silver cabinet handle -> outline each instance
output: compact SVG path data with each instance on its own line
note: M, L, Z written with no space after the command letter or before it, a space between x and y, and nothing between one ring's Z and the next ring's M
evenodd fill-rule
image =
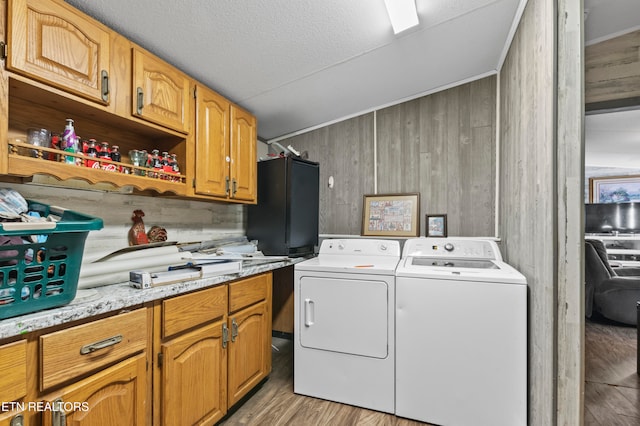
M17 414L11 419L10 426L24 426L24 419L23 414L19 413L20 414Z
M238 325L235 319L236 318L232 319L232 323L231 340L234 343L238 335Z
M136 89L137 99L137 113L138 115L142 115L142 111L144 104L144 95L143 90L140 86Z
M109 98L109 76L107 71L102 69L101 74L102 80L101 95L102 99L104 102L108 102Z
M228 328L226 323L223 323L222 326L222 346L224 350L227 346L228 338Z
M63 408L63 402L62 398L56 398L53 402L51 414L52 426L66 426L66 414Z
M96 342L82 346L80 350L80 354L83 355L89 354L98 350L113 346L119 343L123 340L123 335L118 335Z

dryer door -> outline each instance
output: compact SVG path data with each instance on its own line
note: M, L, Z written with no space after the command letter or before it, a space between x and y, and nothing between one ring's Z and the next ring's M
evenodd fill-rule
M388 357L389 285L384 281L304 276L300 280L299 302L300 342L303 347L378 358Z

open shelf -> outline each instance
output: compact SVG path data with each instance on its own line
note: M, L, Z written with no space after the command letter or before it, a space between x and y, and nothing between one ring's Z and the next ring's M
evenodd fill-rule
M131 186L140 191L152 191L183 196L187 194L186 175L160 172L131 165L129 150L146 150L150 152L154 149L176 154L179 168L183 173L187 166L186 156L189 139L183 134L135 119L111 113L105 106L92 104L60 91L29 81L25 81L19 76L12 76L9 80L8 157L8 173L13 176L26 177L38 174L52 176L59 180L78 179L91 183L108 183L118 187ZM81 154L73 154L50 148L35 147L25 143L27 129L31 127L48 129L53 133L62 134L67 117L74 119L76 134L83 140L94 139L99 143L104 141L119 146L122 158L121 163L100 159L90 159L98 162L98 168L85 167L87 158ZM66 157L75 157L75 164L66 162Z

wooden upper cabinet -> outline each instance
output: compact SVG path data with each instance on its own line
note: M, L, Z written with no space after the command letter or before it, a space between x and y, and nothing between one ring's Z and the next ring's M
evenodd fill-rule
M110 31L104 26L63 2L32 0L8 0L8 39L9 51L7 59L7 68L11 70L91 100L104 104L109 104L108 84L110 49Z
M203 86L197 86L196 95L196 132L195 193L244 202L256 202L256 142L256 120L254 116L233 104L222 96Z
M203 86L197 86L196 105L196 140L195 191L200 194L222 197L227 196L230 183L228 169L228 163L230 159L229 144L230 102L226 99L213 91Z
M132 109L133 115L154 123L185 133L189 133L191 120L190 108L191 80L184 74L172 66L147 52L135 47L133 47L133 78Z
M255 201L256 197L257 174L256 151L257 136L256 135L256 120L254 116L232 104L231 111L231 127L230 144L231 160L230 165L231 187L231 197L239 200L250 201Z

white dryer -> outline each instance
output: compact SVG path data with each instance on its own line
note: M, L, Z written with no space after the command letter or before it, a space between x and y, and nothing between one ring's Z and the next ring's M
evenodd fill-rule
M399 241L364 239L331 239L322 241L318 256L295 265L294 312L294 392L305 395L390 413L394 413L394 355L395 269L400 258Z
M503 261L497 244L490 240L451 238L418 238L406 240L396 274L396 415L435 424L453 426L457 425L514 426L527 424L527 289L525 277Z

